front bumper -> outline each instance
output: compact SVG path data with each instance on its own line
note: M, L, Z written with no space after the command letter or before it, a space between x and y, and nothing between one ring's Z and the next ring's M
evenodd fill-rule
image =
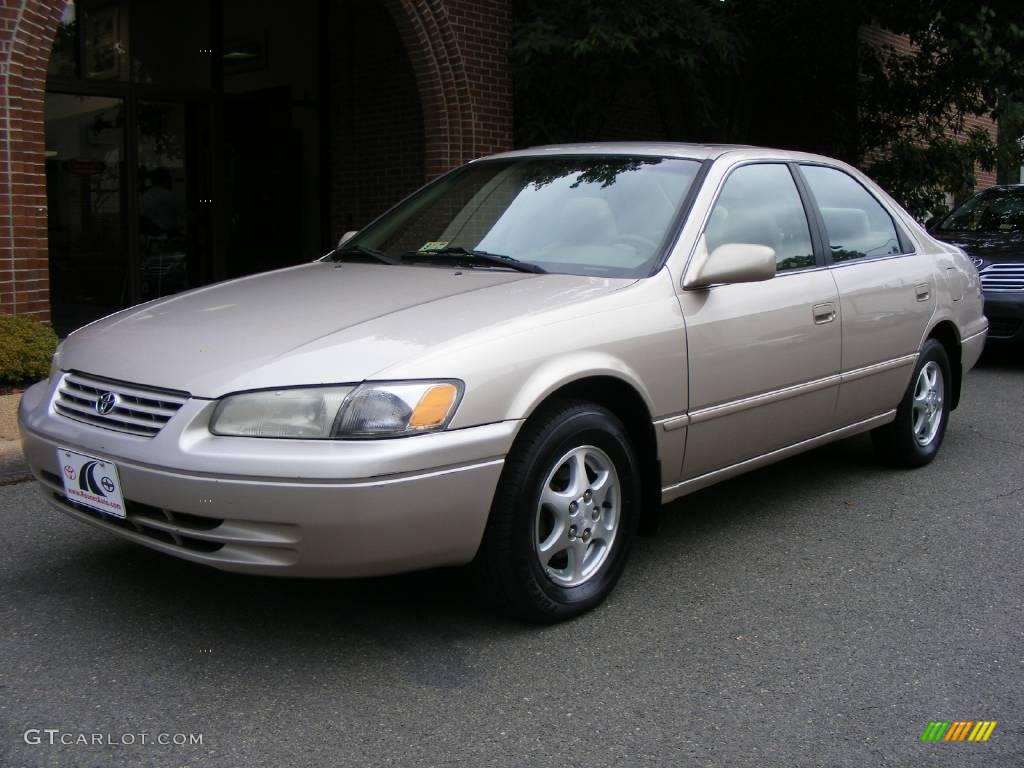
M51 410L53 382L42 382L24 392L19 413L24 454L47 502L77 519L165 553L230 571L312 577L368 576L469 562L478 549L504 460L521 422L511 421L408 438L368 441L311 441L215 437L206 429L215 401L190 399L157 435L150 438L121 433L68 419ZM63 493L57 454L58 446L111 460L117 465L128 517L122 521L69 503Z
M988 340L997 344L1024 344L1024 292L994 291L989 291L984 294L984 312L990 323Z

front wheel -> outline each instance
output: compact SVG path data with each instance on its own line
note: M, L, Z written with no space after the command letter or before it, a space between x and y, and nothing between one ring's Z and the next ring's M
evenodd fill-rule
M529 621L549 623L572 617L597 605L610 593L623 569L638 516L640 485L636 452L621 420L602 406L584 402L569 402L550 407L530 418L507 458L474 570L485 598L504 610Z
M919 467L931 462L937 454L948 423L952 382L948 357L943 345L935 339L928 339L922 349L909 386L900 404L894 421L873 431L872 438L876 451L887 462L898 466Z

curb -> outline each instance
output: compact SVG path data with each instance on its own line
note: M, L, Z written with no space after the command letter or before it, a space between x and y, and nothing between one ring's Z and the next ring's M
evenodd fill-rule
M32 479L32 476L27 465L20 453L4 456L0 454L0 486L9 485L27 481Z

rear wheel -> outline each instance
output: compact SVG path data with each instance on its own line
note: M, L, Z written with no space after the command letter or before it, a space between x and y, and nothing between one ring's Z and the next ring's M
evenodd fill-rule
M948 357L943 345L935 339L928 339L921 351L909 387L897 409L895 421L871 432L876 452L887 462L898 466L919 467L932 461L937 453L944 437L949 415L952 382Z
M640 487L637 456L623 424L613 413L598 405L579 401L558 404L536 414L524 427L506 461L474 570L485 598L507 612L530 621L549 623L572 617L597 605L611 592L624 567L637 518Z

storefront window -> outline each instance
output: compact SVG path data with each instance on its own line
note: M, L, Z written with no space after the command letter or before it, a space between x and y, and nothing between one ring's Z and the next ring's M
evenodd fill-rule
M138 109L138 162L140 270L141 276L141 299L147 300L190 288L188 265L190 208L187 193L185 138L185 105L140 102Z
M133 81L139 83L186 88L208 88L210 84L212 53L209 31L211 14L206 3L167 2L167 0L134 0L132 11L132 41Z
M50 287L53 306L52 321L57 332L63 334L83 324L128 305L130 297L130 274L124 241L121 203L123 140L123 105L121 99L49 93L46 98L46 168L49 215Z
M78 57L78 32L77 9L74 0L70 0L63 10L61 20L56 32L49 62L48 75L52 77L72 78L77 77L78 73L77 61Z
M282 14L282 3L264 0L71 0L66 4L51 53L46 111L52 317L62 334L116 309L231 277L298 263L318 256L324 247L321 163L320 48L328 4L323 0L293 4Z

